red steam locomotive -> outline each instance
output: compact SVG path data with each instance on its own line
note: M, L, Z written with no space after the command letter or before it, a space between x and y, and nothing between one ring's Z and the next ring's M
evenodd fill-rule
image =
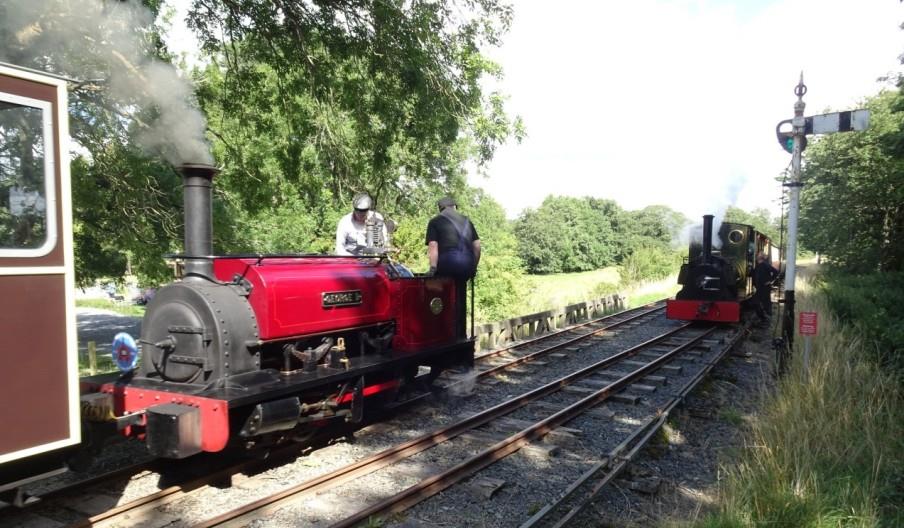
M228 447L255 448L304 438L331 421L356 422L362 419L365 408L418 379L429 381L448 366L473 364L474 339L455 333L455 289L451 278L411 277L385 256L267 255L214 256L212 250L211 189L215 168L199 165L183 165L185 231L184 277L162 288L148 304L141 329L139 354L128 336L119 338L113 348L123 372L78 379L74 324L73 275L68 167L59 158L65 151L65 82L0 64L0 110L39 108L46 122L37 129L48 152L44 232L55 231L48 250L9 251L0 246L0 284L4 284L6 306L23 306L23 317L4 317L0 334L3 355L40 348L28 361L6 361L0 398L22 404L0 409L0 419L8 426L0 443L0 491L13 489L37 475L54 472L80 442L80 424L103 423L125 435L145 440L152 455L178 459L202 452L218 452ZM41 398L23 402L22 395L38 385L45 387ZM52 368L53 376L42 374L41 363ZM33 316L39 309L48 316L45 321Z
M115 421L124 434L145 439L152 455L180 459L203 451L216 453L231 444L256 448L305 437L312 429L333 419L360 422L367 399L396 390L413 381L423 366L425 378L435 377L444 367L473 363L473 339L454 335L455 293L452 279L405 276L385 257L292 256L272 255L211 256L211 183L216 170L208 166L183 165L185 207L185 271L182 279L160 289L148 306L142 323L140 366L121 375L82 379L82 407L90 417ZM135 353L119 348L128 358Z

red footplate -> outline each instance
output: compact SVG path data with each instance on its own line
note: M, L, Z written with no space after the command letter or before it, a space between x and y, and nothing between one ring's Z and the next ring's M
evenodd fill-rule
M740 303L735 301L709 301L668 299L666 309L666 315L668 319L695 321L699 320L721 322L740 322Z

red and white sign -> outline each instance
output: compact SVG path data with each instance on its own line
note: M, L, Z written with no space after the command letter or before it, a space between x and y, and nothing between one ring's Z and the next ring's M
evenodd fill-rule
M799 312L799 331L800 335L817 335L818 331L818 317L817 312Z

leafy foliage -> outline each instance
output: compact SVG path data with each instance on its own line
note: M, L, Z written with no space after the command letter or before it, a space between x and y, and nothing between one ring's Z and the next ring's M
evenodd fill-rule
M443 191L464 189L464 161L473 159L479 166L491 158L496 146L509 136L521 136L520 120L506 118L502 96L482 93L480 79L501 71L479 53L482 46L496 44L510 23L511 9L494 0L466 3L474 11L463 18L455 1L416 3L349 0L318 7L302 1L224 0L194 2L189 18L212 62L204 71L196 72L200 100L208 115L218 158L225 168L221 185L246 210L280 207L292 191L310 208L323 199L342 208L356 191L368 190L384 211L414 213Z
M476 321L493 321L510 317L512 307L520 305L520 301L527 293L528 286L524 276L524 264L518 253L518 245L515 237L512 223L505 218L505 211L498 203L482 191L476 190L467 202L462 202L462 212L468 215L477 228L481 239L482 257L476 281Z
M822 288L829 306L839 319L856 328L858 334L872 341L879 353L878 358L881 364L895 367L904 375L904 357L901 353L904 346L904 324L899 313L899 308L904 302L904 272L880 273L857 275L836 272L829 274Z
M651 206L638 211L624 211L613 201L588 197L580 198L549 196L538 209L525 211L518 220L515 228L522 256L529 271L538 274L583 271L601 268L619 262L623 263L641 248L646 252L632 259L632 268L647 278L659 277L653 270L641 271L639 266L647 266L642 259L663 257L666 261L649 264L656 267L675 260L667 254L674 253L670 248L677 239L686 220L683 215L664 206Z
M587 197L580 198L548 196L538 209L525 211L518 220L515 229L520 247L520 252L529 271L533 273L555 273L585 271L602 268L615 262L617 244L612 224L610 211L619 210L615 203Z
M135 2L102 2L91 0L38 0L0 5L0 60L73 78L69 92L70 132L74 146L74 160L71 165L73 195L76 277L82 285L102 276L122 276L128 266L144 281L161 280L171 275L160 255L181 248L181 194L178 177L163 159L170 157L187 143L203 146L203 121L192 106L190 94L168 63L168 57L155 22L162 3L158 0ZM191 141L181 137L175 123L192 123L198 136Z
M901 139L904 135L904 113L899 110L904 104L904 95L888 92L867 100L867 106L871 113L870 128L863 132L829 135L818 140L808 149L807 163L801 175L807 186L801 194L801 216L800 227L802 244L808 249L824 254L835 264L851 271L859 272L904 270L904 247L899 238L904 229L904 160L900 156Z
M691 221L682 213L663 205L652 205L636 211L625 211L619 223L619 231L624 234L626 248L632 248L647 245L676 246L684 229ZM625 254L630 253L630 249L622 253Z
M723 221L730 222L740 223L754 226L759 232L766 234L772 240L774 244L778 245L780 240L780 227L779 223L780 219L772 217L768 210L761 208L755 209L749 212L734 206L729 206L724 215Z
M632 284L643 281L663 279L675 273L680 268L682 261L682 253L666 246L658 245L639 246L622 261L622 284Z
M217 162L224 168L215 181L214 244L217 251L331 252L334 228L354 192L367 189L378 201L379 209L404 222L400 237L421 238L426 215L420 213L441 194L467 191L464 166L467 161L482 167L503 140L523 133L521 122L505 115L503 95L482 90L481 78L501 75L500 69L482 55L482 48L498 45L511 20L512 9L498 0L419 2L348 0L327 3L296 0L194 0L189 20L208 54L206 66L192 73ZM169 273L160 255L181 248L181 194L178 177L169 166L174 160L205 162L208 154L188 159L177 131L188 121L204 132L203 120L173 108L194 107L194 98L176 78L155 21L164 4L159 0L123 3L88 0L36 0L0 6L0 60L81 79L70 90L71 133L78 147L73 169L77 279L85 284L100 276L120 276L128 266L145 282L163 280Z
M105 149L95 151L92 159L81 156L71 162L73 200L76 205L74 230L76 267L80 282L87 283L104 276L120 277L130 262L133 270L143 282L161 281L173 275L160 255L181 252L181 179L170 167L152 162L136 150L117 144L111 144Z

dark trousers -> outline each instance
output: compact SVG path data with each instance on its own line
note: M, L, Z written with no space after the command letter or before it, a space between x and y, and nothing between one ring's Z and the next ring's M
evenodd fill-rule
M436 274L440 276L448 276L453 278L455 282L456 311L455 332L457 338L467 338L467 288L468 280L474 275L476 266L473 253L467 250L460 244L459 249L440 252L438 260Z
M757 288L753 300L756 313L760 320L768 320L771 316L772 312L771 291L771 287L767 286L760 287L762 288Z

